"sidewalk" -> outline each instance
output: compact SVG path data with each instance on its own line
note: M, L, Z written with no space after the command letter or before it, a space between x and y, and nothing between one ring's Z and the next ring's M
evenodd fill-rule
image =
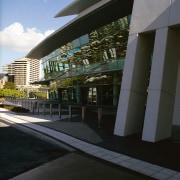
M120 166L148 176L153 178L160 179L180 179L179 164L179 144L174 143L174 146L171 142L172 147L167 146L169 142L165 142L158 144L144 143L140 143L137 139L139 138L128 138L130 139L115 137L111 137L106 138L100 135L85 124L85 125L80 122L67 122L66 120L67 116L64 120L59 121L57 116L50 117L46 116L46 121L43 117L30 114L31 115L19 115L15 114L3 109L0 109L2 118L13 124L17 124L35 131L49 136L83 152L118 166ZM167 158L162 162L163 166L160 165L159 159L163 158ZM166 147L172 150L163 149L167 152L166 153L162 152L162 148ZM175 152L167 157L163 156L170 152ZM170 167L174 168L167 168L170 161ZM153 162L150 162L145 159L150 159ZM172 160L176 157L175 161L173 163ZM120 153L120 151L124 152L126 153ZM84 127L85 131L82 130ZM71 132L73 134L68 134ZM167 167L164 166L167 165Z

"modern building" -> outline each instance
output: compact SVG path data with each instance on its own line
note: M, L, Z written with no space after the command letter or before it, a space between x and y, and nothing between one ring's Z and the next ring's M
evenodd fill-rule
M121 89L116 121L115 130L115 135L125 136L139 132L142 132L142 139L146 141L155 142L170 137L173 124L180 125L180 53L179 49L180 39L180 0L150 0L152 1L144 0L134 0L130 31L128 41L128 43Z
M78 13L78 16L68 24L61 28L51 35L31 51L27 56L30 58L41 58L44 68L45 82L49 81L51 86L50 98L55 98L59 97L60 101L66 102L64 101L95 105L108 105L117 107L122 73L126 51L129 28L130 16L132 9L132 5L133 1L117 1L116 3L111 1L96 1L75 1L67 7L68 8L57 14L56 17ZM124 10L119 13L118 8L120 5ZM101 15L101 21L93 21L99 18L99 12ZM111 17L110 15L107 20L107 13L111 13ZM118 7L114 13L114 6ZM96 12L97 7L100 11ZM56 37L55 42L52 38ZM101 10L102 5L104 8Z
M56 15L58 17L67 15L78 14L74 19L48 37L28 53L26 58L41 59L43 64L45 83L49 82L51 91L50 97L57 99L62 102L81 103L86 105L111 106L117 109L117 115L114 130L114 134L120 136L126 136L138 133L142 134L142 140L146 141L155 142L170 137L173 124L180 125L180 67L179 63L180 53L179 49L180 37L180 0L94 0L90 1L86 0L76 0Z
M21 58L14 61L14 62L9 64L5 66L3 66L3 72L5 72L8 74L9 78L8 80L11 81L11 79L15 80L13 81L16 85L16 88L22 90L29 88L36 88L36 90L38 86L36 84L36 87L32 87L31 83L32 83L35 81L39 81L41 77L41 63L39 60L35 59L23 58Z
M8 74L8 81L10 82L14 82L14 66L11 62L11 64L8 64L4 66L2 66L2 69L3 73Z

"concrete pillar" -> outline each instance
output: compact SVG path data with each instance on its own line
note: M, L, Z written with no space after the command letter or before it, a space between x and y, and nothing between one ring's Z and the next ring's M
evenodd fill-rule
M50 109L50 115L52 118L52 105L51 103L49 107Z
M45 117L45 111L46 105L47 104L43 103L43 114Z
M122 81L120 94L118 107L115 126L114 133L115 135L124 136L142 132L143 121L144 119L145 105L147 97L147 90L148 82L151 60L151 56L153 47L154 39L154 34L141 35L135 34L129 36L125 64Z
M104 86L100 85L98 87L97 85L98 92L97 90L98 96L98 104L103 104L103 87Z
M176 125L180 125L180 59L179 59L178 74L177 78L176 93L175 98L176 96L175 100L175 103L173 117L173 124Z
M101 124L103 111L101 107L99 107L98 110L98 128L101 128Z
M114 72L113 75L113 106L117 106L118 102L118 96L119 92L118 89L118 77L116 72Z
M33 100L29 101L31 102L31 110L33 110Z
M82 106L82 122L85 123L85 119L86 107L84 106Z
M179 46L176 47L174 44L178 44L177 42L179 34L172 30L168 30L168 26L164 28L161 28L156 31L155 41L154 48L152 64L150 80L148 92L147 105L144 124L143 133L142 139L150 142L155 142L167 138L171 136L171 132L173 115L175 95L177 76L178 67L179 51Z
M72 119L72 107L73 106L69 105L69 121L73 120Z
M61 118L61 104L58 104L58 108L59 114L60 120Z
M40 105L38 101L37 104L37 110L39 116L39 111Z
M26 99L23 99L24 105L23 104L24 108L28 108L25 106L27 106L27 102Z
M32 105L33 105L32 109L33 107L33 114L34 114L37 108L37 101L35 101L35 103L34 101Z

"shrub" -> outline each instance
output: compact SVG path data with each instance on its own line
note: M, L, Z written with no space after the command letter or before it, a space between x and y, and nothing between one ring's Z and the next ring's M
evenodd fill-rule
M17 90L5 89L0 89L0 97L26 97L26 94L23 92Z
M30 110L19 106L6 105L2 105L1 103L0 107L10 110L14 112L23 113L28 113L29 111Z

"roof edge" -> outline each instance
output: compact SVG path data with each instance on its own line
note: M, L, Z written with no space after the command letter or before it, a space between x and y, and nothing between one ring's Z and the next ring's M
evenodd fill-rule
M89 0L91 1L87 0L75 0L72 2L60 11L54 16L56 18L66 16L79 14L80 13L86 9L102 0Z

